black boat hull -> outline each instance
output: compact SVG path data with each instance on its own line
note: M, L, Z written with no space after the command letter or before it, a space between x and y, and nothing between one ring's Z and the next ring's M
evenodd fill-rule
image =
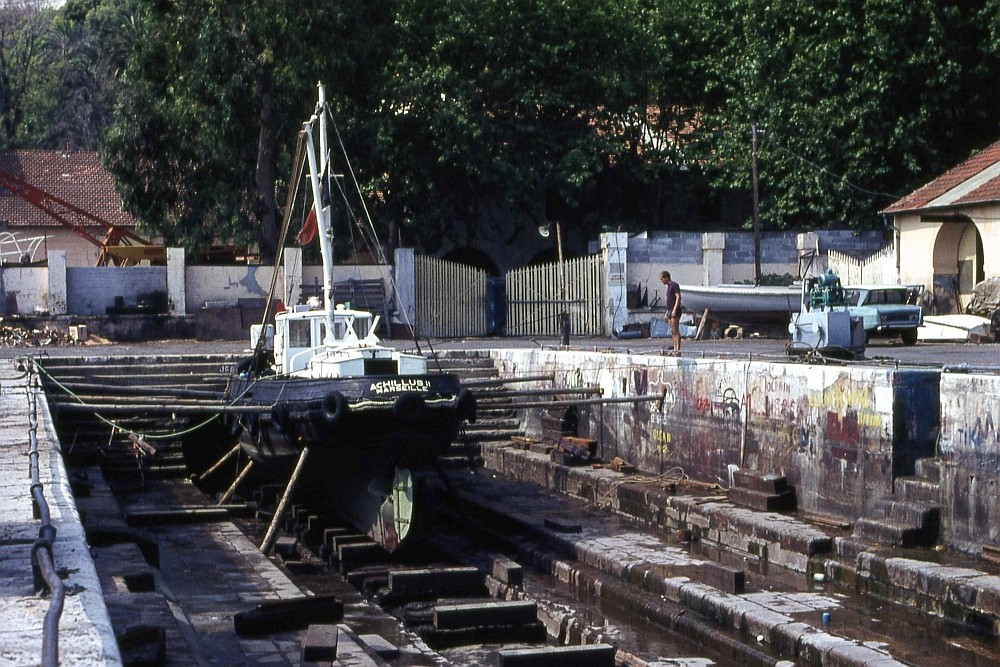
M260 408L260 412L243 413L228 422L245 453L275 481L286 481L304 449L309 449L297 491L315 511L337 516L367 534L390 553L419 532L419 497L412 473L431 466L456 438L462 421L475 419L475 401L452 374L432 374L420 376L311 379L269 376L254 380L235 376L226 394L232 405Z

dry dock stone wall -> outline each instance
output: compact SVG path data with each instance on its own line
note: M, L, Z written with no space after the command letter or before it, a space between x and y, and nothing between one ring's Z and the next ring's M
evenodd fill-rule
M940 461L926 476L927 492L935 493L935 481L938 500L942 507L942 540L968 550L977 551L982 544L1000 548L1000 493L997 488L1000 477L1000 435L997 430L1000 420L1000 375L981 373L943 372L941 379L941 416Z
M582 406L578 435L598 441L598 455L607 462L618 456L646 474L670 474L680 470L693 479L730 488L735 470L747 470L784 475L795 488L799 509L852 521L868 514L877 501L892 497L896 479L914 475L917 461L935 456L940 419L939 386L941 372L931 369L908 369L891 366L821 365L772 361L671 358L661 356L542 350L495 350L503 374L552 373L559 387L599 386L605 397L656 395L657 401ZM539 424L526 424L527 430L540 429Z

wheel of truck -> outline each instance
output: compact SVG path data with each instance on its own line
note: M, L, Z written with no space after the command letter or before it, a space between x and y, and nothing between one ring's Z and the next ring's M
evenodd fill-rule
M901 332L901 336L903 344L907 346L911 346L917 344L918 335L917 328L911 328L913 329L908 329Z

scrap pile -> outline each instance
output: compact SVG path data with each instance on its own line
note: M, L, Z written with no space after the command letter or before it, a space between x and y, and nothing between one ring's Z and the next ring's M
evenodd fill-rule
M42 329L30 329L4 322L3 318L0 318L0 347L33 347L58 345L77 345L81 342L74 339L67 333L60 332L46 327Z

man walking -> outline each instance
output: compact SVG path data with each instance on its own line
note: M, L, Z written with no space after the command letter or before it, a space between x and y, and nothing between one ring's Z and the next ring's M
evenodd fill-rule
M680 351L680 342L681 338L679 328L679 323L681 311L681 291L678 283L672 281L670 271L663 271L658 275L662 284L666 285L666 298L667 308L664 319L669 325L673 341L673 355L679 355Z

